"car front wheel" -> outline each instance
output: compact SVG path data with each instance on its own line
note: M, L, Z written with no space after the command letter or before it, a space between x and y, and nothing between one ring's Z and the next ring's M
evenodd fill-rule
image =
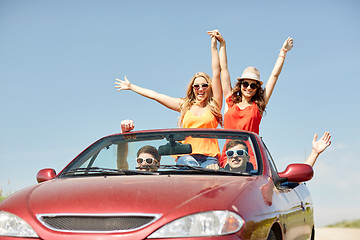
M267 240L277 240L276 236L273 230L270 230L269 235L268 234Z

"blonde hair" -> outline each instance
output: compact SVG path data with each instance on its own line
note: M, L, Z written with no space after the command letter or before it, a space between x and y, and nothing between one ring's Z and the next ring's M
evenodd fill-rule
M195 79L199 77L203 77L209 85L208 89L209 93L206 100L206 106L209 106L211 112L215 117L221 126L223 125L222 120L222 115L219 106L215 100L213 96L212 88L211 79L209 75L203 72L198 72L193 75L193 76L187 87L186 97L182 98L182 102L180 105L180 115L178 123L178 126L182 126L183 119L186 112L195 104L196 100L196 98L193 90L193 86Z

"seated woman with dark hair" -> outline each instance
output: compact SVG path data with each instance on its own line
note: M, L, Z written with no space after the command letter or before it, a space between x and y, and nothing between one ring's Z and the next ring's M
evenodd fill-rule
M161 157L156 148L149 145L147 145L140 148L137 153L137 159L136 157L137 167L142 171L157 171L159 167L160 163ZM130 169L127 161L128 149L128 144L124 142L123 144L118 144L117 152L117 165L118 169ZM122 133L129 132L134 129L134 124L132 120L123 120L121 123L121 127Z
M137 160L136 158L137 163L137 167L144 171L155 171L159 168L160 162L161 157L157 149L153 146L147 145L140 148L137 153Z

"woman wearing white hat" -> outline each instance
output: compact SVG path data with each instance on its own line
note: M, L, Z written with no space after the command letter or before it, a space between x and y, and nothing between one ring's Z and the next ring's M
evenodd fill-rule
M231 85L230 75L227 66L226 45L224 39L218 30L208 31L209 35L216 37L220 44L219 51L219 55L221 71L221 80L224 97L226 101L224 119L224 128L233 129L238 129L251 131L259 134L259 125L266 106L272 94L274 88L283 66L287 52L291 50L293 46L293 39L291 38L286 39L281 49L277 60L264 89L261 87L263 83L260 79L260 72L254 67L247 67L239 78L233 89ZM243 115L242 111L249 112L242 116L237 115Z
M224 97L226 101L224 117L224 128L251 131L259 134L259 126L267 104L272 94L274 88L283 66L287 52L291 50L293 46L293 38L287 38L283 44L274 67L264 89L261 87L263 83L260 79L260 72L254 67L247 67L239 78L234 88L231 85L230 75L227 66L226 44L224 39L218 30L208 31L209 36L216 37L220 44L218 56L220 60L221 76L221 83ZM225 159L222 157L221 165L225 164Z

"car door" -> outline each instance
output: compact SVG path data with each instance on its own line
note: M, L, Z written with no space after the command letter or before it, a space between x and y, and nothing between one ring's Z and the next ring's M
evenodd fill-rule
M291 240L310 239L313 226L313 207L309 191L304 183L291 183L287 182L280 185L276 184L276 193L278 200L283 205L278 207L280 208L279 214L284 234L285 240ZM272 158L270 154L268 149L266 147L266 151L270 166L273 172L273 175L277 175L278 172L275 163Z

